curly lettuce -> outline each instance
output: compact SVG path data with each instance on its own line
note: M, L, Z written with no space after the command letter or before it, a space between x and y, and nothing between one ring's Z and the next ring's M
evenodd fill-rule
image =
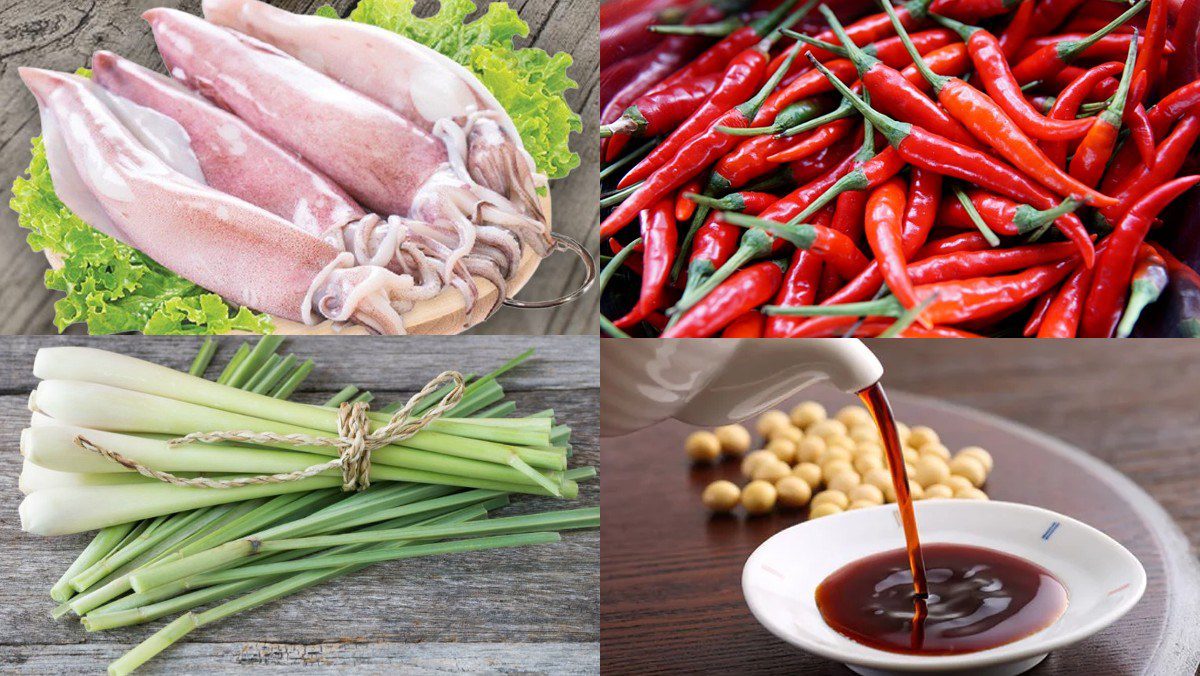
M551 178L564 177L580 164L580 157L569 149L570 134L582 130L581 119L567 104L563 93L578 86L566 73L572 62L571 56L562 52L551 55L538 48L515 48L514 39L528 35L529 27L506 2L490 3L483 14L473 21L466 21L477 9L474 0L442 0L440 10L428 18L414 16L414 0L361 0L347 19L386 28L436 50L467 68L488 88L509 114L538 169ZM336 17L336 12L327 6L317 11L323 16Z

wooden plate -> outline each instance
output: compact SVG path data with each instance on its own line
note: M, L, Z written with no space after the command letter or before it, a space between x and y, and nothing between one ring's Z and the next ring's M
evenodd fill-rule
M601 629L605 669L615 673L640 673L662 670L721 673L847 674L843 667L795 649L772 636L752 618L741 595L740 576L745 559L765 538L805 518L804 511L780 511L766 517L710 516L699 502L703 486L721 477L743 484L736 463L690 468L682 450L684 437L695 428L670 420L629 436L602 440L603 483L602 488ZM1057 439L1006 420L939 401L898 393L890 393L899 420L933 426L951 450L976 443L992 451L997 465L984 489L995 499L1038 505L1077 518L1109 534L1135 554L1146 568L1149 588L1137 606L1114 625L1082 642L1055 652L1030 674L1194 674L1200 650L1200 570L1182 533L1163 509L1129 479L1092 456ZM811 388L796 400L815 399L833 410L854 402L851 397L827 388Z
M408 334L448 335L459 333L485 320L498 295L498 288L490 281L476 277L479 297L474 309L468 315L462 294L452 288L447 288L432 299L418 302L411 310L403 315ZM346 326L338 328L330 320L314 325L310 325L270 315L277 335L368 335L368 331L363 326ZM514 277L507 286L507 297L512 298L525 286L535 273L542 259L526 247ZM548 190L541 197L541 204L547 219L552 222L550 194ZM61 257L54 252L44 251L45 256L52 268L59 269L62 265ZM543 177L537 176L543 188L547 186Z

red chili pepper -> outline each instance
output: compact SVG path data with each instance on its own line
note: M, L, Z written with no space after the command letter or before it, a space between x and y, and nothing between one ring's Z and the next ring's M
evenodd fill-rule
M923 55L923 62L931 71L939 75L952 76L960 76L971 70L971 61L964 43L955 43ZM923 92L931 89L930 83L922 76L914 62L900 72L907 80Z
M623 317L615 321L614 325L626 331L645 319L650 313L666 306L667 302L664 296L676 252L677 230L673 212L674 199L663 199L641 214L641 235L643 242L643 270L640 296L634 307Z
M783 142L783 147L767 158L771 162L777 164L801 159L819 152L845 138L858 126L857 121L847 118L843 118L829 123L810 132L804 136L778 140Z
M681 83L645 94L624 111L618 119L600 129L601 138L616 135L645 136L656 136L667 132L696 112L710 96L721 79L722 73L710 73L685 83Z
M1140 103L1132 107L1127 106L1124 112L1123 119L1129 129L1133 142L1143 162L1152 167L1155 160L1156 140L1144 105Z
M1008 25L999 37L999 42L1003 54L1006 60L1010 61L1034 30L1035 9L1038 3L1032 2L1023 2L1018 5L1017 10Z
M1161 185L1179 172L1200 135L1200 116L1189 115L1181 121L1167 138L1158 146L1154 167L1144 165L1133 171L1118 187L1117 197L1121 201L1114 207L1101 210L1101 215L1110 223L1116 223L1123 219L1131 204L1139 199L1151 189Z
M749 100L733 108L716 118L706 131L688 140L670 160L651 174L639 189L611 212L601 225L601 236L613 235L631 221L637 213L664 195L677 188L734 147L740 142L739 137L730 136L716 131L716 127L747 126L764 100L778 83L782 73L778 73L769 79L762 89Z
M1082 73L1063 89L1055 100L1048 116L1054 119L1074 119L1079 108L1093 90L1102 82L1110 79L1124 68L1123 64L1118 62L1107 62ZM1065 141L1044 141L1040 144L1047 157L1059 167L1063 169L1066 165L1069 144Z
M773 157L784 149L797 145L798 140L794 138L782 138L771 135L762 135L748 138L740 143L733 151L718 160L715 170L709 179L707 187L711 193L720 193L741 187L771 171L787 160L777 160ZM794 104L780 114L784 122L793 122L797 124L816 115L818 109L816 103L810 100ZM724 133L735 130L731 128L723 128L716 130Z
M677 194L675 199L674 210L674 215L677 222L690 221L696 210L696 203L686 196L690 194L696 193L702 188L702 181L698 178L694 178L683 185Z
M950 115L959 121L980 140L996 149L1000 155L1038 182L1065 197L1080 195L1095 205L1111 205L1116 201L1077 181L1052 163L1037 146L1005 113L999 106L986 95L960 79L937 75L922 66L919 56L914 55L914 62L930 82L940 101ZM902 27L898 34L905 38Z
M1137 52L1137 41L1132 41L1119 85L1111 103L1096 119L1091 128L1078 145L1070 163L1070 175L1086 185L1094 187L1098 184L1112 155L1124 115L1126 102L1130 89Z
M1144 41L1136 62L1135 71L1148 77L1143 94L1154 89L1156 77L1159 72L1163 57L1167 30L1170 19L1168 15L1167 0L1151 0L1149 14L1147 20ZM1134 98L1134 105L1142 103L1143 99L1141 95Z
M679 250L690 253L684 296L689 296L695 288L706 280L734 254L741 236L741 229L722 220L720 211L715 211L707 216L703 224L693 233L689 231ZM690 196L698 203L707 202L701 206L704 214L713 208L744 212L757 215L777 200L769 193L741 192L728 195L718 200L699 195Z
M908 208L905 216L902 235L904 251L907 258L911 259L925 244L931 231L936 223L942 192L943 178L941 174L913 166L910 172L910 189L908 197Z
M864 233L864 223L866 196L865 191L848 191L838 196L834 210L834 215L829 226L849 237L857 243Z
M1096 269L1080 268L1071 274L1055 294L1049 296L1051 300L1046 309L1046 313L1036 334L1040 338L1072 338L1076 336L1088 287Z
M934 0L930 8L931 12L938 15L951 17L965 21L972 21L1002 15L1008 13L1012 5L1021 0Z
M753 46L766 37L782 20L784 15L794 6L794 2L788 1L779 4L774 10L748 25L735 30L707 49L685 66L673 74L666 80L666 84L685 83L703 75L724 71L731 60L744 50ZM801 9L799 13L803 14L806 10Z
M1056 263L1034 267L1011 275L954 280L916 286L916 295L926 305L921 316L934 325L946 324L950 325L988 318L1022 306L1055 286L1078 265L1077 257L1072 257ZM900 316L905 310L893 296L873 301L856 303L788 308L763 307L765 314L789 314L801 316L843 315L853 317Z
M784 306L807 305L812 304L816 299L823 276L824 265L821 256L812 251L797 248L794 252L780 288L774 299L775 304ZM796 318L776 316L767 318L764 334L767 337L787 337L803 321ZM821 222L821 217L827 212L822 212L816 221Z
M878 60L893 69L901 69L913 63L899 37L891 37L860 46L851 41L860 50L870 57ZM924 54L960 42L952 31L940 28L913 33L910 37L920 54ZM849 58L846 48L838 44L823 41L812 37L789 31L787 34L811 45L828 51L837 57Z
M1153 246L1144 243L1140 248L1133 270L1127 304L1115 334L1118 338L1128 337L1132 332L1144 308L1156 301L1169 283L1169 275L1166 261Z
M721 272L727 268L735 269L747 261L770 252L776 245L777 238L799 248L820 252L825 262L847 278L855 276L868 265L868 261L847 236L831 228L811 223L787 224L728 211L724 217L726 221L747 229L743 237L738 251L708 282L714 284L726 277ZM685 298L681 302L685 309L696 301ZM696 290L696 296L702 296L709 289L702 287Z
M1038 298L1035 302L1034 307L1023 329L1022 335L1025 337L1032 337L1036 335L1043 323L1047 311L1051 303L1054 299L1054 293L1047 293Z
M1097 268L1092 280L1080 328L1084 337L1110 337L1120 317L1121 306L1128 288L1138 250L1158 213L1175 199L1200 181L1200 176L1187 176L1172 180L1148 192L1135 203L1108 238L1109 243L1099 255Z
M601 124L606 124L615 120L636 100L689 60L695 52L701 48L705 41L704 37L690 36L672 36L662 41L653 51L639 57L633 77L620 86L619 90L610 97L601 97L606 99L600 120ZM713 5L704 5L689 16L688 23L700 23L718 18L723 14ZM609 160L613 156L605 155Z
M1012 272L1063 259L1072 255L1073 249L1069 243L1024 246L1007 249L992 249L979 233L966 233L934 242L920 252L921 259L908 265L908 274L915 284L929 284L951 280L990 276ZM884 282L875 261L868 268L836 294L821 302L822 306L864 301L876 294ZM821 317L808 322L839 323L832 317ZM811 336L807 324L802 331L792 336ZM843 317L839 320L848 324L853 322L853 318Z
M1069 199L1065 200L1053 209L1042 210L978 189L967 191L967 195L975 209L986 225L997 234L1004 236L1018 236L1035 233L1045 230L1064 214L1072 211L1080 205L1077 201ZM976 225L964 205L957 200L943 202L939 216L941 225L957 228L974 229Z
M863 45L876 42L894 33L887 15L878 13L863 18L846 27L847 32L856 44ZM927 17L931 0L910 0L896 10L905 28L911 28L917 25ZM777 71L785 59L797 50L801 56L811 53L821 59L827 59L832 55L827 52L798 43L775 58L770 67L771 72ZM831 31L825 31L815 37L826 42L831 42L836 38Z
M883 134L904 159L915 166L948 176L954 177L1044 209L1053 207L1057 201L1049 193L1006 165L979 151L955 143L915 125L900 123L873 110L842 85L839 89ZM1055 221L1060 230L1079 247L1086 265L1090 265L1094 256L1094 250L1089 236L1082 224L1072 213Z
M772 298L782 283L783 267L775 261L765 261L738 271L685 313L675 325L670 327L661 336L665 338L705 337L714 335L740 315L763 304Z
M654 36L648 32L649 27L663 20L665 14L675 5L681 4L673 0L655 0L650 2L628 3L624 6L610 9L605 13L605 20L600 29L601 62L605 67L641 53L655 45Z
M734 319L721 333L721 338L763 338L766 317L757 311L751 310Z
M1197 79L1173 91L1149 109L1147 114L1153 131L1156 137L1163 136L1169 129L1171 124L1184 114L1200 106L1200 79Z
M1077 138L1085 134L1092 123L1088 120L1058 120L1046 118L1028 102L1007 63L998 39L986 30L934 16L936 20L958 31L966 43L968 52L992 103L1006 114L1020 131L1035 138L1045 140L1065 140ZM980 96L972 96L975 102L974 109L980 108L979 102L988 103ZM951 110L950 113L969 126L969 122ZM935 91L939 90L938 84L934 84Z
M767 58L765 49L753 48L744 51L734 59L724 73L722 80L709 98L696 112L677 128L619 181L617 188L623 188L646 179L658 169L670 162L688 142L711 127L714 121L733 108L745 102L762 83Z
M1097 34L1073 40L1060 37L1028 41L1027 46L1040 46L1037 50L1020 60L1011 70L1013 78L1022 86L1035 81L1045 81L1053 77L1055 73L1065 68L1070 61L1081 58L1097 60L1116 60L1122 58L1128 49L1133 36L1126 34L1106 35L1093 42L1087 41Z
M901 233L906 194L906 186L902 178L893 178L873 190L867 201L865 219L867 240L875 259L879 261L882 274L889 289L904 308L911 309L917 306L918 302L916 298L912 280L908 277Z
M794 102L828 92L831 88L825 78L812 71L805 73L770 97L758 112L752 126L764 126L772 123L783 109ZM843 80L852 81L855 76L855 68L849 60L838 59L830 62L826 65Z
M1032 19L1031 35L1043 35L1049 33L1056 28L1082 4L1084 0L1041 0L1035 4L1034 15Z
M826 6L822 6L821 11L846 51L849 58L855 66L864 87L871 96L872 104L879 110L898 119L932 129L938 129L942 135L965 145L974 146L976 141L965 129L896 70L854 45L836 17ZM903 40L897 37L901 49L905 48Z

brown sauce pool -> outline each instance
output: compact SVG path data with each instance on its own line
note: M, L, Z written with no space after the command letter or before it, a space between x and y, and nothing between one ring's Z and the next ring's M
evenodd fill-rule
M990 649L1024 638L1053 624L1065 610L1069 599L1064 585L1038 565L993 549L948 543L921 545L901 447L891 407L881 385L877 384L858 393L879 428L892 478L905 537L905 548L884 552L850 563L827 577L816 589L816 605L828 626L863 645L886 651L912 654L945 655Z

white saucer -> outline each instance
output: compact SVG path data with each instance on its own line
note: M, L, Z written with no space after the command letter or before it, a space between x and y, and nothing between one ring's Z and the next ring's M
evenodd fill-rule
M1018 641L992 649L952 656L918 656L876 650L855 642L826 626L817 609L813 592L821 581L840 567L871 554L903 547L904 541L896 505L857 510L809 521L777 533L757 548L744 567L742 581L744 596L754 616L774 635L806 651L834 660L865 676L920 673L983 676L1013 676L1035 667L1052 650L1078 642L1108 626L1134 606L1146 588L1146 573L1139 561L1123 546L1105 534L1074 519L1041 508L1005 502L956 500L926 500L915 503L922 543L949 542L996 549L1041 565L1065 585L1070 601L1061 619L1046 629Z

